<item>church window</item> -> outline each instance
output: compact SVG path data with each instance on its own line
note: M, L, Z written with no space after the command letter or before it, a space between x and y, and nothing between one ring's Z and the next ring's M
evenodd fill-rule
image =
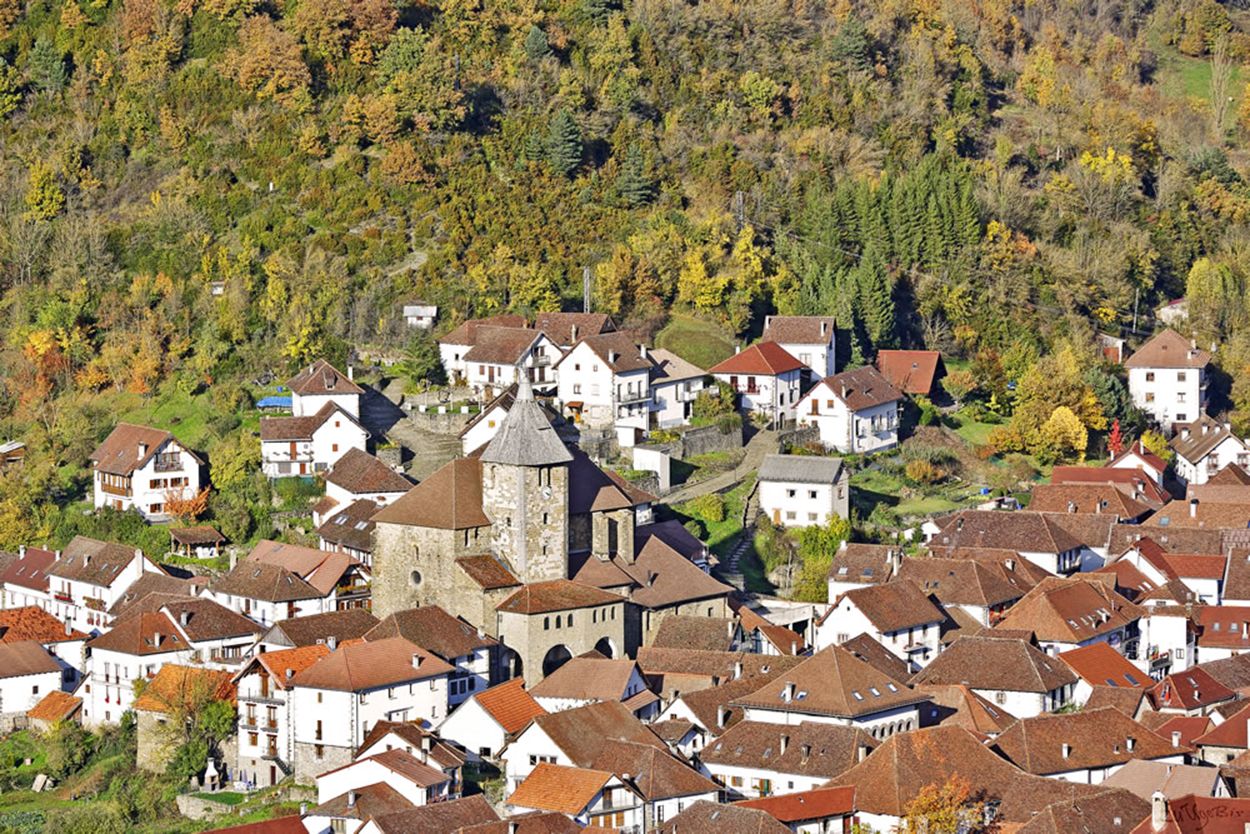
M545 525L549 524L549 515L547 512L543 512L542 523Z
M571 612L567 617L567 626L572 627L574 624L574 616Z
M419 587L423 580L422 573L418 570L413 570L410 575L410 580L413 587Z
M544 617L543 622L543 626L544 630L550 630L550 617Z
M556 615L555 626L558 629L562 627L562 615Z

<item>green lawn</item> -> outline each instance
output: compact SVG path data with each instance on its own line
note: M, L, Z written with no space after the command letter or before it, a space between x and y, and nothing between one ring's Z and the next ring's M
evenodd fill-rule
M733 338L715 323L685 315L674 314L667 325L656 335L656 346L674 353L702 368L706 369L733 355L735 344Z
M1186 56L1171 46L1160 44L1156 49L1158 59L1157 84L1169 96L1187 99L1198 99L1209 103L1212 70L1210 58ZM1241 67L1233 63L1229 93L1235 100L1230 104L1230 116L1235 113L1243 89Z
M215 416L221 416L207 391L191 396L170 387L149 398L134 394L125 394L112 410L120 415L118 421L136 423L170 431L182 442L200 451L213 444L214 436L208 420ZM259 430L260 414L256 409L248 408L238 415L242 425L233 431L250 432ZM258 392L257 398L269 392Z
M200 799L220 803L224 805L233 806L239 805L244 802L247 798L244 794L232 791L220 791L218 792L203 792L195 793L194 796Z

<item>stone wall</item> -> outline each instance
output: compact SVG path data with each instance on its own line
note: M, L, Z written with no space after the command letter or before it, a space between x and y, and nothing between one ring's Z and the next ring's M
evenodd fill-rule
M821 443L819 427L814 425L807 425L787 429L780 432L778 437L780 449L787 446L802 447L812 445L817 445Z
M137 747L136 764L140 769L152 772L163 772L172 752L166 726L166 720L162 714L146 711L136 711L136 735Z
M626 607L623 598L620 602L589 608L532 615L505 613L500 614L500 638L521 657L526 684L532 686L543 679L542 666L547 653L556 646L565 646L571 658L592 650L601 639L606 638L612 642L615 657L622 657L625 650ZM574 618L571 626L568 619L571 614Z
M455 558L488 552L491 546L490 528L484 527L461 530L450 530L380 522L375 528L372 597L373 613L381 619L394 612L422 605L448 605L439 590L454 588L459 577L464 573L455 562Z
M319 774L350 764L352 760L352 752L349 748L321 745L322 756L318 758L315 744L297 742L295 746L294 778L296 782L304 784L313 784Z
M543 466L516 466L488 462L482 465L482 500L484 513L492 520L493 552L505 559L514 569L523 583L567 578L569 537L568 509L569 505L569 468L565 465Z
M676 458L687 459L696 455L724 451L730 451L742 448L743 440L741 429L734 430L727 433L722 432L719 427L713 425L687 429L682 432L676 446Z

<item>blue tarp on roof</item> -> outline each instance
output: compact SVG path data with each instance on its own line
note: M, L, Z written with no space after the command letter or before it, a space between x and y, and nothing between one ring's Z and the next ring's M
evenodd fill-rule
M288 395L284 396L267 396L261 399L256 403L257 407L262 409L271 408L290 408L292 403L292 397Z

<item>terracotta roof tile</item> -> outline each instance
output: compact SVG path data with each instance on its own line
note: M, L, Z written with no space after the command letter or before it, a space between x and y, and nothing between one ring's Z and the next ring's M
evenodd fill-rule
M737 620L730 618L714 618L689 615L667 614L661 621L650 645L659 648L693 649L712 651L729 651L739 629Z
M704 800L695 803L665 823L658 829L661 834L725 834L730 831L736 834L789 834L791 829L763 810L735 805L726 805Z
M295 686L355 692L426 679L451 673L453 667L422 648L402 638L395 637L341 646L293 677Z
M1085 769L1108 768L1135 759L1154 759L1175 756L1190 752L1189 748L1173 747L1171 742L1115 709L1105 708L1060 714L1046 714L1020 720L995 739L994 749L1023 770L1039 775L1049 775Z
M34 706L27 711L27 717L32 720L52 722L67 720L73 717L81 708L83 699L60 690L53 690L48 693Z
M736 704L745 707L781 711L801 715L814 715L850 718L919 703L925 699L903 682L892 679L842 647L834 646L825 649L806 659L794 668L755 691L737 700Z
M590 701L622 700L628 684L637 668L635 661L627 659L611 659L595 657L574 657L529 690L530 694L536 698L551 698Z
M611 773L583 768L569 767L541 762L516 788L506 801L510 806L558 812L576 816L586 810L613 777Z
M467 320L438 340L442 344L450 344L466 346L474 345L478 327L499 327L524 328L528 325L525 316L513 314L502 314L495 316Z
M865 366L857 369L850 370L825 378L821 384L827 387L834 397L842 400L850 411L859 411L897 401L903 399L903 394L897 389L873 366Z
M910 580L895 580L887 583L856 588L846 592L842 598L851 601L860 612L881 632L886 633L942 622L946 616L929 598L919 584Z
M464 362L513 365L518 363L534 343L544 335L538 331L528 328L485 326L478 326L475 331L473 344L463 357Z
M382 834L456 834L462 827L497 820L498 816L481 793L459 799L435 803L407 811L375 818L374 824Z
M363 389L338 370L325 359L318 359L302 369L285 383L293 393L303 396L316 395L340 395L363 394Z
M623 598L615 594L567 580L556 580L531 583L524 585L496 606L497 611L530 615L623 603Z
M907 558L902 560L896 579L913 581L919 585L924 593L934 595L942 605L969 605L985 607L999 606L1021 598L1025 591L1008 581L1000 572L985 564L974 560L934 558Z
M930 704L922 707L922 724L934 723L941 726L956 726L987 737L996 736L1018 719L1000 706L977 694L970 687L960 684L917 684L915 689L929 699Z
M782 725L755 721L741 721L726 730L718 737L708 742L699 754L701 762L722 767L738 767L820 779L834 778L855 764L878 745L878 741L861 728L807 721L792 725Z
M119 423L90 457L97 471L116 475L129 476L136 470L141 468L169 441L177 442L170 432L130 423ZM204 463L201 459L187 448L181 446L181 451L197 463Z
M49 613L36 606L25 606L20 608L0 609L0 642L7 643L31 641L44 644L87 639L88 635L73 629Z
M473 696L481 707L510 735L517 733L522 729L535 717L546 714L546 710L527 692L522 677L514 679L487 689Z
M104 649L137 656L146 656L185 651L191 648L165 613L136 612L114 622L112 629L88 641L87 646L94 649Z
M370 729L357 751L357 755L366 752L383 738L392 734L409 744L413 751L420 750L429 738L430 749L428 753L428 759L444 769L463 766L467 759L465 753L443 740L435 732L424 729L418 721L394 722L384 720L375 723Z
M279 818L216 829L204 832L204 834L307 834L300 815L294 815Z
M1237 694L1218 682L1214 677L1201 666L1195 666L1183 671L1170 674L1154 685L1150 690L1150 697L1156 709L1181 709L1186 711L1234 699Z
M490 522L482 508L482 478L481 460L474 458L458 458L449 462L407 493L379 511L374 517L374 522L457 530L489 526Z
M354 494L381 493L404 493L413 487L412 481L396 471L376 457L360 449L352 448L343 454L333 465L325 477L326 481Z
M1124 364L1126 369L1145 368L1204 368L1210 361L1210 355L1207 351L1196 348L1190 341L1175 331L1169 328L1153 336L1142 345Z
M967 636L959 638L913 677L913 683L962 684L978 690L1012 691L1044 694L1077 682L1077 675L1063 663L1022 640L1009 640Z
M736 802L734 806L764 811L782 823L792 824L838 816L850 816L855 810L855 789L851 787L822 787L805 791Z
M612 739L605 743L590 765L596 769L608 772L625 781L647 802L655 802L673 798L696 796L706 794L719 794L720 787L688 764L674 756L665 746L658 746L649 740L646 744L625 740Z
M577 767L590 767L609 741L628 741L667 750L667 746L625 706L618 701L603 701L564 711L534 716L533 722Z
M280 631L294 646L304 646L317 644L332 636L341 644L347 640L361 637L378 624L378 619L365 609L356 608L286 619L276 623L270 631Z
M362 425L356 418L333 402L326 402L315 414L303 416L262 417L260 423L261 441L284 441L311 440L319 428L334 415L339 415L339 420L346 420L358 426Z
M396 612L385 618L364 636L365 641L394 637L402 637L422 647L446 661L451 662L460 657L467 656L480 649L488 649L499 645L498 641L482 632L462 618L452 616L439 606L430 605Z
M1137 500L1144 500L1152 506L1160 506L1171 498L1141 468L1135 469L1113 467L1065 466L1056 466L1052 471L1051 484L1111 484L1131 497L1138 496Z
M181 709L203 705L203 699L235 701L236 694L231 673L227 671L184 666L176 664L164 664L144 688L142 694L133 702L136 711L167 712L174 707Z
M604 334L583 336L556 364L557 369L578 345L585 345L614 373L625 373L650 369L653 364L650 358L644 355L644 348L637 342L632 334L624 332L613 332Z
M875 364L880 373L897 389L907 394L929 395L943 367L941 354L937 351L921 350L880 350L877 355Z
M347 548L360 553L373 553L373 532L375 525L373 518L379 508L372 500L360 499L327 514L326 519L316 531L321 541L334 545L338 548Z
M514 814L505 819L462 827L456 830L455 834L580 834L584 830L569 817L557 812L534 811L520 814Z
M543 332L556 344L562 346L572 345L580 338L598 335L615 331L616 325L608 314L588 312L545 312L537 314L534 324L534 328Z
M1141 672L1121 654L1105 642L1098 642L1057 654L1058 658L1091 686L1099 686L1103 685L1142 689L1147 688L1151 683L1149 676Z
M1132 498L1114 484L1106 483L1072 484L1052 483L1035 486L1030 496L1029 510L1039 512L1097 514L1102 513L1114 515L1119 520L1137 520L1152 511L1152 507Z
M800 370L806 366L775 342L761 342L747 348L726 359L709 369L709 374L751 374L765 376L775 376L790 372Z
M828 345L835 336L835 319L830 316L808 316L768 315L765 320L765 326L761 338L761 342L775 342L781 344Z
M1098 636L1123 628L1143 615L1142 609L1110 589L1088 578L1063 579L1056 577L1047 579L1037 585L1012 607L996 627L1003 629L1024 629L1033 631L1040 641L1079 644Z
M193 525L195 526L175 527L168 528L172 539L176 543L183 545L204 545L219 544L226 541L223 535L215 528L209 525Z
M333 797L308 811L309 816L361 820L411 810L414 806L409 799L384 782L380 782L355 788L355 802L351 802L350 792Z
M170 600L162 607L177 624L190 640L196 643L250 635L258 635L264 630L250 619L210 599L199 599Z
M462 571L466 574L484 590L495 590L518 586L522 584L509 568L501 563L496 557L490 554L481 554L476 556L459 557L455 561Z

